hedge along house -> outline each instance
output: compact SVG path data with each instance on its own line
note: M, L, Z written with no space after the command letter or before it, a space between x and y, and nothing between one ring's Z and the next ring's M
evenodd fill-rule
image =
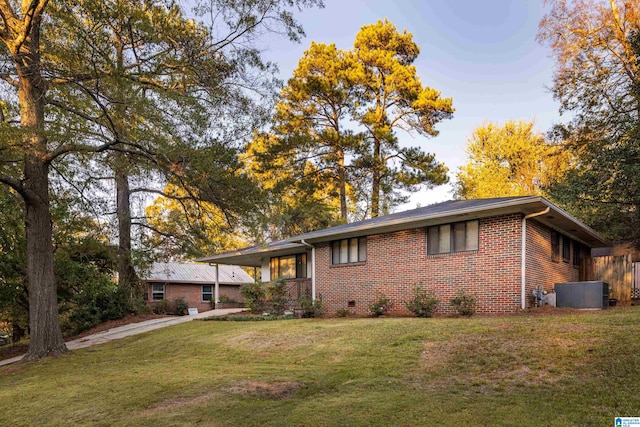
M202 264L188 263L167 263L155 262L143 278L146 284L146 296L149 303L162 300L173 301L179 298L184 298L190 308L197 308L199 312L211 310L214 302L219 302L221 296L225 296L232 300L241 301L239 288L244 283L249 283L254 281L243 269L236 265L221 265L217 268Z
M405 313L404 302L412 298L414 286L419 283L436 293L441 302L439 311L449 311L448 303L460 289L477 297L477 311L483 313L504 313L526 308L532 304L532 292L539 284L549 291L556 282L568 282L588 279L591 248L609 246L596 232L544 198L536 196L451 201L308 233L268 244L215 255L199 260L220 264L235 264L260 267L263 281L282 277L307 289L314 299L320 295L328 312L334 313L341 308L364 314L377 294L385 294L395 303L394 312Z

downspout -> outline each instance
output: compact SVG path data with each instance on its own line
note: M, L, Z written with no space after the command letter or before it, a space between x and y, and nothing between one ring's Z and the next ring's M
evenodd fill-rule
M214 303L214 308L218 308L219 300L219 264L215 264L216 271L215 280L215 290L214 296L215 300Z
M315 270L316 266L315 257L316 250L315 246L312 245L308 243L303 239L301 239L301 243L306 246L311 248L312 252L311 253L311 262L312 266L311 268L312 290L312 300L315 301L316 299L316 277Z
M521 248L522 246L521 255L521 307L523 310L526 309L526 225L527 225L526 221L527 219L546 214L550 211L550 207L548 207L544 210L536 213L532 213L527 215L523 217L522 222L522 238Z

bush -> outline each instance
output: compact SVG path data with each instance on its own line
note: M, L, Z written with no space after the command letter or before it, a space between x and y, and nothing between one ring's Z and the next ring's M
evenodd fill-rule
M252 313L258 313L262 311L264 307L265 303L265 291L262 283L254 282L241 285L240 292L243 298L245 303Z
M94 282L89 284L76 295L70 314L67 319L64 329L72 334L77 334L89 329L105 321L119 319L123 317L127 314L129 305L125 294L117 289L117 285L108 280Z
M181 297L176 299L173 302L173 312L175 315L182 316L188 314L188 309L189 307L184 298Z
M368 305L368 310L371 315L375 317L381 316L390 312L393 306L393 304L389 298L384 294L379 294L373 302Z
M319 295L314 302L310 296L303 297L299 300L299 304L302 309L302 318L311 318L320 317L324 312L324 305L321 296Z
M285 311L287 304L287 294L286 281L283 279L277 279L270 282L267 286L267 296L266 301L267 305L271 307L270 313L276 315L283 315Z
M466 293L462 290L458 290L456 296L451 300L451 304L458 313L459 314L465 316L471 316L475 313L476 309L476 297L472 295Z
M151 311L152 313L157 314L164 315L173 313L173 307L170 301L163 299L164 300L155 301L150 305Z
M405 303L406 308L411 312L418 317L427 318L431 317L434 310L439 303L440 302L433 291L423 289L421 284L417 284L414 289L414 296L412 299Z

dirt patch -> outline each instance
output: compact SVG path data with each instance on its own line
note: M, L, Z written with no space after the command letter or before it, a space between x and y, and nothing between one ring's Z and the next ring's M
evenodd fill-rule
M249 381L242 381L232 385L229 389L229 392L245 396L256 397L277 400L284 400L293 397L295 394L304 384L299 382L276 382L272 383Z
M451 380L450 372L455 371L455 382L459 384L509 388L526 385L554 384L568 373L556 368L552 375L549 369L557 366L538 366L541 354L550 343L533 340L499 340L496 335L468 335L459 337L452 341L436 342L424 342L420 375L432 386L448 385L441 382ZM574 344L568 341L552 343L559 347Z

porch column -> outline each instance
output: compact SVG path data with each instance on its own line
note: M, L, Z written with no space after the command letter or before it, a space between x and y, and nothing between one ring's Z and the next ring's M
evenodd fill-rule
M311 270L312 292L312 300L315 301L316 299L316 275L315 271L316 267L316 259L315 261L316 250L315 246L312 247L311 258L312 266Z
M215 264L216 271L215 278L214 295L215 301L214 299L215 304L214 307L217 308L219 303L219 264Z

